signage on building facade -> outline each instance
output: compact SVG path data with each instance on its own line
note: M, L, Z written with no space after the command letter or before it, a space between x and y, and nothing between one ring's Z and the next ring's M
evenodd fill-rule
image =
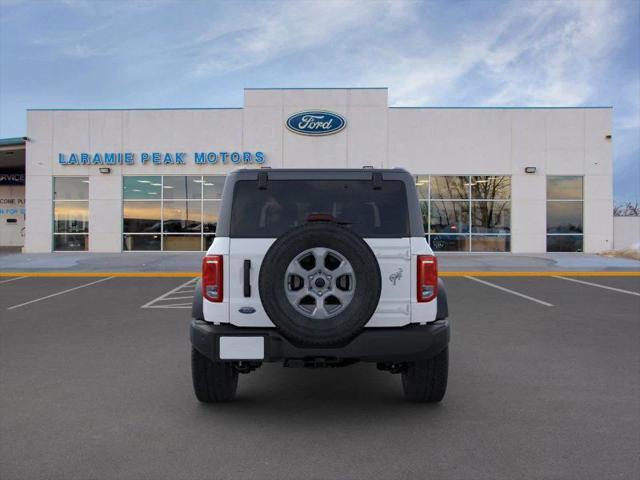
M345 128L346 124L346 120L340 115L336 113L327 111L318 110L314 111L309 111L301 112L291 115L287 120L286 125L289 130L302 135L317 136L334 134Z
M0 215L25 215L25 202L24 198L15 197L0 197Z
M232 152L222 151L220 152L194 152L190 154L186 152L97 152L93 153L81 152L58 153L58 164L63 165L136 165L175 165L180 166L190 164L200 165L233 164L264 164L266 159L264 153L260 151L250 152L245 151L241 152L234 151Z
M0 185L25 185L25 173L0 173Z

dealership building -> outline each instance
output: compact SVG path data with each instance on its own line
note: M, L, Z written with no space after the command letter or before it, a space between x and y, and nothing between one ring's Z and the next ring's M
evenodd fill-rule
M0 246L23 246L23 252L82 251L98 252L147 251L204 251L214 238L225 175L239 168L404 168L415 176L427 237L435 251L539 253L549 251L597 252L613 248L611 107L560 108L389 107L387 88L339 89L245 89L243 108L91 109L36 109L27 111L27 135L23 138L0 140Z

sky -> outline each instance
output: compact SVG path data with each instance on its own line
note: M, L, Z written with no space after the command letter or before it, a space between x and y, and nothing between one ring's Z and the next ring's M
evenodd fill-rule
M308 1L253 2L94 0L42 1L0 0L0 139L26 135L26 108L242 107L244 87L388 87L391 106L614 106L614 194L616 202L640 202L640 0L474 1Z

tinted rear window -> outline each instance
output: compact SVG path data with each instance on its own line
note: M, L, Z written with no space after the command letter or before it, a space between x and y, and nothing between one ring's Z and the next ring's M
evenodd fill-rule
M311 215L328 215L363 237L409 237L407 197L403 181L382 181L382 188L375 190L371 181L353 180L269 180L266 189L260 190L257 181L240 181L236 183L232 208L230 236L235 237L253 237L272 238L277 237L293 227L306 223Z

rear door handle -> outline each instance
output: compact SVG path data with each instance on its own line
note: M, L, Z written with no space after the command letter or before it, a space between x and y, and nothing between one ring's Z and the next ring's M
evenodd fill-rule
M244 297L251 297L250 271L251 267L251 260L245 258L244 263Z

